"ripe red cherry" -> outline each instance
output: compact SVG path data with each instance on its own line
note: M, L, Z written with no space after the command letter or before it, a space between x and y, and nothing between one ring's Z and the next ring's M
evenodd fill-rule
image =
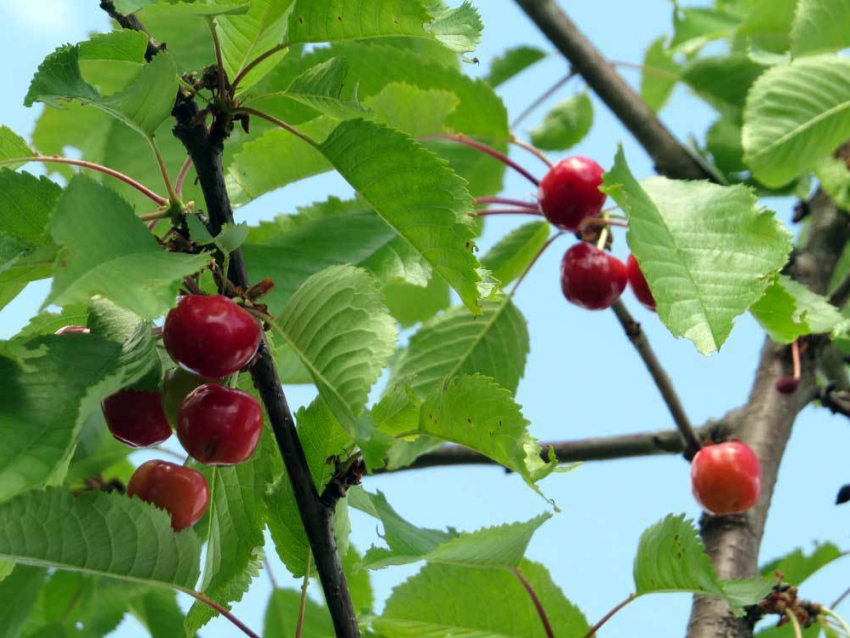
M218 296L189 295L181 298L177 306L169 312L164 323L163 338L165 348L175 361L198 375L211 378L221 378L236 372L248 363L257 351L261 336L260 326L251 314L226 297Z
M561 264L561 288L567 300L576 305L589 310L599 310L609 308L621 295L627 284L626 266L616 257L584 241L576 244L566 251Z
M691 478L693 494L702 507L712 515L727 515L745 511L757 504L761 486L760 466L758 458L750 447L740 442L733 441L704 447L695 455L691 465Z
M656 311L656 304L647 282L634 256L630 254L627 260L626 264L628 279L630 285L635 296L641 304L649 310Z
M570 231L575 231L584 219L596 215L600 212L607 196L599 190L604 169L592 159L579 156L573 156L560 161L543 177L538 188L538 200L540 208L549 222L558 227Z
M72 325L60 327L55 333L56 335L77 334L90 334L90 329L82 326Z
M177 435L182 445L191 456L202 463L212 465L234 465L247 460L255 450L261 434L263 423L262 409L257 401L247 393L219 385L205 384L193 391L182 403L178 416Z
M147 447L161 443L169 438L172 432L162 407L160 392L122 390L104 399L101 406L109 430L116 439L132 447Z
M179 409L184 399L193 391L202 385L209 383L219 383L218 380L201 377L181 367L177 367L169 370L164 374L162 388L162 405L166 416L172 427L176 427Z
M795 393L799 385L799 380L793 377L786 376L778 379L775 383L775 387L778 392L789 395Z
M161 460L153 460L145 463L136 469L128 484L127 492L129 496L137 496L141 499L169 512L173 529L178 531L192 526L202 517L209 503L209 488L203 475L193 469Z

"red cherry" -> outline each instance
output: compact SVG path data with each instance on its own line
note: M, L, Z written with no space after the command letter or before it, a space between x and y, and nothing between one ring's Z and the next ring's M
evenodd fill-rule
M127 491L129 496L137 496L141 499L169 512L173 529L178 531L192 526L202 517L209 503L209 489L204 476L194 469L161 460L151 460L138 467L129 481Z
M245 366L256 353L261 337L260 326L251 314L226 297L218 296L189 295L181 298L177 306L169 312L164 323L163 338L165 348L174 360L189 370L205 377L218 378L228 376Z
M733 441L704 447L694 456L691 466L692 491L696 499L707 512L716 515L726 515L746 511L757 503L761 488L760 465L758 458L749 446L741 442Z
M626 266L616 257L585 242L579 242L566 251L561 264L561 288L567 300L576 305L589 310L599 310L609 308L621 295L627 284Z
M144 391L122 390L104 399L101 406L109 430L116 439L132 447L147 447L161 443L169 438L172 432L163 410L160 393Z
M59 328L55 333L56 335L77 334L89 334L91 329L81 326L73 325L69 325Z
M799 380L793 377L780 377L775 383L775 387L778 392L789 395L794 393L797 389L799 385Z
M626 264L628 279L635 296L641 304L649 310L656 311L656 304L647 282L634 256L630 254L627 260Z
M176 427L179 409L184 399L193 391L202 385L209 383L218 384L218 380L201 377L181 367L177 367L166 371L163 378L162 403L165 414L172 427Z
M182 403L178 416L177 435L182 445L191 456L202 463L212 465L234 465L247 460L256 448L262 431L263 413L258 401L246 393L219 385L205 384L193 391Z
M599 190L604 169L592 159L579 156L573 156L560 161L543 177L538 188L538 199L539 205L548 221L557 227L570 231L575 231L584 219L595 216L600 212L607 196Z

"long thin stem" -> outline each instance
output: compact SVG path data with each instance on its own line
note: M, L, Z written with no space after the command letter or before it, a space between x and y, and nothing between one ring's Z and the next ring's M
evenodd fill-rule
M302 634L305 615L307 598L312 560L312 555L308 553L305 568L305 572L301 589L301 595L299 605L299 609L295 632L295 638L301 638Z
M550 237L539 250L517 280L510 293L510 297L514 295L521 284L536 263L551 244L560 237L565 234L565 231L559 231Z
M550 169L554 167L554 163L541 151L536 147L521 140L514 135L511 135L510 142L519 147L529 152L543 162Z
M237 88L241 82L247 75L249 73L261 63L273 55L289 47L289 43L287 41L276 46L260 55L251 62L237 74L232 83L231 88L231 93L235 95Z
M180 202L180 198L171 182L166 165L159 149L154 139L152 137L149 141L154 153L163 181L165 185L171 201L176 204Z
M480 217L495 215L517 214L520 215L543 216L541 212L532 209L524 208L490 208L478 211L475 214Z
M267 576L271 585L274 590L278 589L278 584L271 567L270 561L269 561L267 556L263 557L264 568Z
M239 619L223 606L199 592L193 591L184 591L188 594L203 604L206 605L226 618L246 635L252 638L260 638L260 636L254 632L243 623Z
M795 613L791 609L786 609L785 614L789 620L792 626L793 630L794 638L802 638L802 630L798 619Z
M288 131L312 146L316 148L317 144L313 139L301 132L291 125L275 117L261 111L248 107L239 107L236 112L246 113L268 121Z
M219 99L224 100L226 88L226 84L225 71L221 47L215 25L212 19L205 20L206 21L210 31L214 46L218 73L218 79Z
M599 629L607 623L614 615L625 607L630 603L637 598L637 594L630 594L629 597L614 607L598 622L585 634L584 638L590 638L596 635Z
M536 609L548 638L555 638L554 632L543 605L540 599L532 585L518 567L512 570L517 578L526 590Z
M543 103L571 80L577 74L571 68L567 75L560 79L536 99L517 116L511 124L511 129L515 129L520 124Z
M120 172L102 165L83 160L78 160L55 156L32 156L28 157L5 159L0 160L0 165L32 162L51 163L71 165L96 171L113 177L137 190L159 205L163 205L167 203L167 199L157 194L150 189L128 176Z
M791 345L792 358L793 370L793 378L798 381L801 377L801 367L800 350L799 341L795 340Z
M539 187L539 181L531 173L502 153L491 147L460 134L454 135L432 135L424 137L423 139L440 139L452 141L466 145L476 149L492 157L518 172L534 185Z
M844 631L846 636L850 636L850 625L838 614L830 608L822 607L821 610L824 614L832 618L837 622L838 622Z
M503 204L521 207L524 208L529 208L539 212L539 208L536 205L526 201L515 199L499 197L478 197L476 200L476 204Z
M179 197L182 197L186 178L193 165L192 158L188 155L177 176L175 184L175 189Z
M625 228L628 228L628 223L621 220L616 220L605 217L585 218L580 224L577 232L589 227L602 226L608 227L613 226Z

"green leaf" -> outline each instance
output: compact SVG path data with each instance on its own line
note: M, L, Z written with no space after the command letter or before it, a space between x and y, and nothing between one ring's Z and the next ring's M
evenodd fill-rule
M545 52L533 46L522 45L507 50L502 54L493 58L486 80L494 88L506 82L548 56Z
M267 605L263 634L265 638L295 638L300 606L301 592L288 589L275 589ZM331 638L336 635L330 615L325 605L321 605L308 598L304 609L302 638Z
M516 472L537 491L535 483L555 470L556 462L548 463L541 458L541 449L536 440L527 433L528 422L523 416L510 391L501 387L491 379L481 376L467 376L433 389L420 410L419 433L469 447L481 453L507 468Z
M79 64L82 75L85 80L96 87L101 95L113 94L125 88L140 72L145 62L144 56L147 48L148 38L146 34L136 31L123 29L109 33L92 35L91 39L79 44Z
M788 50L791 44L791 30L797 5L797 0L756 0L736 32L740 35L748 37L751 44L772 53L782 53Z
M373 619L372 624L379 634L388 638L420 636L475 636L481 638L545 638L546 633L530 597L514 574L507 571L492 571L429 563L417 574L394 589L381 616ZM521 570L537 594L546 611L554 633L559 638L582 638L590 628L582 612L566 598L543 566L527 560L521 564Z
M532 144L543 150L561 151L569 149L579 143L589 132L593 122L593 109L589 94L581 93L560 103L551 111L546 116L542 124L530 134Z
M175 592L162 589L147 588L130 603L130 610L136 618L148 631L152 638L172 638L185 635L183 614L177 602Z
M140 322L133 337L123 343L118 343L93 334L37 337L20 345L16 350L20 360L0 356L0 367L4 381L0 389L0 435L4 442L0 454L0 502L21 492L62 480L83 423L91 412L99 409L101 401L109 395L143 377L157 359L150 326Z
M455 307L431 320L412 336L409 344L393 367L393 381L407 383L423 398L443 381L470 374L480 374L491 377L500 385L514 394L524 371L529 348L529 339L525 318L507 296L502 302L483 305L483 315L475 318L462 307Z
M363 102L374 112L375 120L405 132L412 137L417 138L447 132L446 121L456 109L459 104L457 96L449 91L429 89L428 90L402 83L390 83L380 93Z
M94 492L75 497L62 489L50 489L22 495L0 506L0 558L31 565L103 575L125 580L186 590L193 586L199 574L200 546L194 532L187 530L176 534L172 531L167 513L141 501L123 495Z
M386 304L390 312L403 328L408 328L420 322L428 320L440 311L449 308L451 301L450 290L445 281L437 277L431 277L426 287L404 283L390 283L384 286L383 292Z
M703 57L690 62L681 69L681 78L689 87L712 103L720 105L720 108L729 107L736 109L743 108L750 89L759 76L765 71L765 67L753 61L748 55L741 53L734 53L727 56Z
M25 140L19 136L6 126L0 126L0 163L13 170L25 164L26 162L7 163L9 159L18 158L23 158L35 155Z
M797 549L782 557L769 562L759 569L764 578L774 578L777 570L784 574L783 581L799 586L819 570L845 555L839 548L832 543L816 544L810 554L806 554L802 549Z
M93 295L100 294L143 318L153 319L163 316L172 306L182 279L203 267L209 260L209 256L172 253L164 251L144 224L135 215L129 205L110 189L84 176L78 176L73 179L58 202L50 226L54 240L62 246L50 295L43 305L85 302Z
M831 332L843 319L839 309L829 303L826 298L811 291L805 286L781 274L772 286L766 291L764 295L751 309L752 314L774 341L788 344L805 335Z
M453 287L467 307L475 314L479 314L478 300L490 297L495 290L486 272L480 269L474 255L472 219L473 201L463 180L453 173L445 163L404 134L371 122L355 120L341 123L318 148L340 173L394 230L418 250L440 276Z
M10 576L0 582L0 618L3 618L3 624L0 628L0 638L15 638L20 636L29 615L37 599L45 580L46 570L42 568L18 565Z
M185 16L210 17L219 15L244 14L252 4L251 0L129 0L132 10L123 10L127 13L133 13L143 8L146 10L145 17L153 15L162 15L173 19Z
M740 22L739 17L719 9L708 8L682 7L674 5L673 21L674 25L674 35L670 43L670 48L686 54L695 53L711 41L729 36L738 26Z
M425 7L433 18L425 25L425 29L430 33L447 48L462 55L473 51L481 41L484 26L478 11L468 0L464 0L460 6L456 8L449 7L441 0L425 0ZM472 62L477 62L477 60L468 60Z
M724 187L705 182L684 182L655 178L639 183L632 177L621 148L617 154L614 166L604 177L604 189L629 216L628 244L646 277L655 299L659 318L675 336L690 338L704 355L720 348L732 329L733 319L761 298L774 276L786 263L791 247L790 234L775 219L772 213L758 211L756 197L743 186Z
M791 35L792 45L791 50L793 55L797 57L830 51L839 51L850 46L850 34L845 27L850 21L850 2L846 0L799 0Z
M366 112L354 99L346 99L341 96L349 70L346 61L340 58L334 58L310 68L294 79L284 93L285 97L301 103L327 116L343 119L365 116Z
M363 558L351 544L342 559L344 571L354 607L358 614L371 612L374 606L374 593L371 582L371 573L367 570L362 570L357 567Z
M769 581L730 581L728 586L716 576L709 557L693 523L683 515L669 516L647 529L641 536L634 566L634 577L637 595L667 592L687 592L718 597L726 599L735 615L742 616L744 606L760 602L773 586Z
M845 160L833 157L826 157L819 161L813 170L820 186L841 210L850 210L850 171Z
M746 160L756 178L767 186L776 187L782 186L816 165L824 157L831 153L850 136L850 59L839 56L828 54L793 61L790 65L773 66L759 78L750 90L744 113L743 144L746 154Z
M400 517L388 503L383 493L372 494L360 488L351 489L348 496L351 506L373 516L381 521L384 529L381 537L389 548L373 547L368 550L361 563L362 568L374 569L423 561L490 569L507 569L519 567L533 533L552 516L547 513L525 522L483 528L474 532L460 533L418 528Z
M709 129L706 134L706 146L718 168L726 173L742 172L747 168L744 162L744 152L741 139L742 131L741 123L729 116L722 116Z
M664 107L673 91L679 78L680 67L675 61L671 53L666 46L666 37L662 36L654 41L647 50L644 57L644 69L641 75L640 93L642 97L653 110L659 111Z
M25 101L25 106L31 106L38 101L58 107L63 101L74 100L101 109L147 137L151 137L162 122L170 115L178 87L176 67L172 58L166 53L159 54L148 64L144 66L140 74L125 91L103 98L97 90L83 79L79 66L80 46L65 45L47 57L33 79Z

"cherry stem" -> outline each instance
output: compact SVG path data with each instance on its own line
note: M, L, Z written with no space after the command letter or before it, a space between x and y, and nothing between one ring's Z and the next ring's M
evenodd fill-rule
M295 638L301 638L302 634L305 614L306 609L307 595L308 590L312 559L312 554L308 551L305 568L305 572L302 584L300 601L296 627L295 632Z
M270 562L265 554L263 558L264 566L265 570L273 589L278 589L278 584L276 579L273 573Z
M525 109L511 124L511 129L515 129L522 122L544 102L570 81L576 74L575 70L570 69L567 75L563 77L548 89Z
M160 151L153 138L149 138L149 142L154 153L160 172L171 202L175 204L179 204L182 209L182 203L168 175L168 171Z
M99 164L83 160L77 160L56 156L31 156L27 157L6 159L0 160L0 165L6 164L35 162L64 164L81 167L99 172L113 177L134 188L146 196L159 205L164 205L168 203L167 199L157 194L150 189L123 173Z
M509 141L519 147L529 152L542 161L550 169L554 167L554 163L541 151L537 148L519 139L514 135L512 134Z
M274 47L260 55L242 69L233 80L230 91L234 96L238 86L247 75L262 62L276 53L289 47L289 42L284 42Z
M538 212L539 210L537 206L528 202L521 200L498 197L478 197L476 200L476 204L503 204L517 206L523 208L528 208Z
M531 173L502 153L485 144L476 141L461 134L451 135L437 135L424 136L422 139L441 139L455 142L469 146L486 154L501 162L521 174L533 184L539 187L539 181Z
M298 130L291 125L281 120L261 111L248 107L239 107L236 111L253 115L270 122L286 130L315 148L318 146L314 140Z
M794 638L802 638L802 632L800 624L798 619L795 613L790 609L786 609L785 612L786 617L788 618L792 626L793 630Z
M475 215L479 217L494 215L516 214L523 215L542 216L542 213L533 209L523 208L514 209L510 208L496 208L492 209L487 209L476 211Z
M543 605L534 588L518 567L512 571L528 593L536 609L544 628L546 634L548 638L555 638L554 632Z
M821 611L826 615L838 622L847 636L850 636L850 625L838 614L830 608L825 607L821 607Z
M599 629L608 622L609 619L638 597L636 594L630 594L627 598L612 609L585 634L584 638L590 638L596 635Z
M188 590L187 593L194 598L219 613L227 619L244 633L251 638L260 638L260 636L251 630L234 615L221 605L207 597L203 594L199 592Z
M169 216L169 212L166 210L160 210L155 212L145 214L138 216L139 220L147 222L152 221L158 221L163 219Z
M557 239L566 233L566 231L559 231L550 237L541 247L517 280L509 294L512 298L520 285L548 247Z
M191 157L188 155L177 176L175 184L175 189L178 195L182 197L185 181L191 168L192 168L193 164Z
M212 19L206 19L213 41L216 58L216 62L218 69L219 98L223 100L225 95L226 87L226 82L222 51L215 25Z
M793 378L798 381L800 380L801 376L801 363L800 356L799 341L794 341L791 345L792 360L793 366Z
M620 220L615 220L604 217L585 218L580 224L577 233L589 227L594 227L603 226L608 227L613 226L625 228L628 228L628 223Z

